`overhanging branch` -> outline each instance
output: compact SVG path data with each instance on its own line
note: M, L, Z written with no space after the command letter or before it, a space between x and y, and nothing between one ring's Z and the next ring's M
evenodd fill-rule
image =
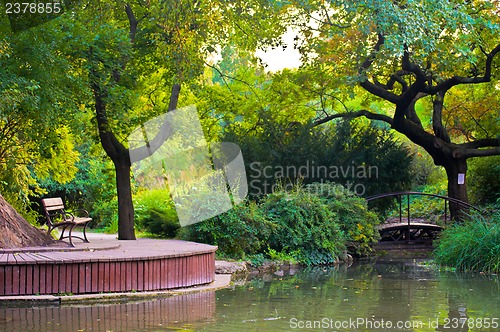
M491 147L495 148L500 147L500 138L488 138L484 139L481 139L471 142L464 143L456 145L461 148L468 149L491 148L489 147Z
M500 155L500 147L495 147L497 148L485 149L458 149L453 152L453 157L458 158L465 158L482 157Z
M313 122L313 127L317 126L337 118L342 118L347 119L361 117L363 116L369 119L382 121L392 125L393 119L386 115L373 113L367 110L361 110L353 112L348 112L333 114Z
M148 157L152 155L156 151L160 148L165 141L172 133L171 123L169 121L165 121L159 129L157 135L145 145L130 151L131 162L139 161ZM172 111L176 109L179 96L180 92L180 84L174 84L172 88L168 111Z

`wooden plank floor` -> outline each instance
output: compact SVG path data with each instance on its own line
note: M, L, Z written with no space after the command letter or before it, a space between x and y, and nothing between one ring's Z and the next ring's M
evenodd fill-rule
M177 240L161 240L143 239L128 241L119 241L111 237L93 235L90 244L75 243L77 248L45 248L11 251L5 250L0 255L0 296L9 295L61 294L66 293L78 294L108 292L147 291L179 288L209 283L215 279L215 252L217 247L196 243Z
M392 229L403 228L408 227L408 223L406 222L403 222L399 223L384 223L376 226L377 229L381 230ZM410 224L410 228L414 229L419 228L425 228L437 230L442 230L443 228L444 227L435 224L427 223L421 223L411 222Z

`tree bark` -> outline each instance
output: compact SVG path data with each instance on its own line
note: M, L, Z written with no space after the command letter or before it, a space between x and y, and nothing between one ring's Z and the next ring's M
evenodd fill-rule
M134 215L132 197L130 176L131 170L131 163L129 155L129 151L124 145L120 143L110 127L106 107L107 105L105 101L108 96L106 88L101 87L97 82L98 75L95 71L91 71L91 77L95 79L92 87L95 99L95 107L100 141L103 148L114 164L117 190L118 206L118 240L135 240L134 221Z
M118 240L136 240L134 226L134 210L132 198L131 181L130 179L131 175L131 165L128 153L124 153L114 160L113 160L115 168L118 200Z
M17 248L39 246L46 246L53 242L53 239L45 232L41 231L30 224L0 195L0 248Z
M462 201L464 202L468 202L467 187L466 185L467 181L466 177L467 167L467 160L464 158L454 158L448 160L443 166L445 169L447 174L448 188L448 196ZM465 207L455 203L451 202L449 204L450 211L450 215L453 220L460 220L469 211ZM459 182L459 174L463 174L463 182L461 185Z

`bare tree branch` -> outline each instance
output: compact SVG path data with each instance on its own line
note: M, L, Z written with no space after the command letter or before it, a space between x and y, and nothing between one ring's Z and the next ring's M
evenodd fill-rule
M500 138L488 138L484 139L481 139L470 142L455 145L461 148L468 149L475 149L493 147L497 148L500 147Z
M482 157L498 155L500 155L500 147L495 147L497 148L485 149L459 149L453 152L453 157L458 158L465 158Z
M442 114L444 102L444 98L446 93L447 92L443 90L438 92L433 100L433 111L432 122L434 134L438 137L449 143L451 142L451 140L443 125L442 118Z
M314 127L335 119L340 118L345 118L345 119L361 117L363 116L369 119L382 121L392 125L393 121L391 117L381 114L373 113L367 110L358 110L360 111L351 112L337 113L315 121L312 125Z

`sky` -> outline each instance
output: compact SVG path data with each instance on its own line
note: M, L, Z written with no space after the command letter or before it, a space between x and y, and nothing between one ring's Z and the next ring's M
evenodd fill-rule
M299 51L293 48L293 40L297 33L290 29L283 35L283 40L287 45L286 49L284 50L280 47L273 50L270 48L264 51L259 50L255 53L257 57L261 58L264 63L268 65L267 70L273 72L279 71L285 68L295 68L299 67L301 63Z

